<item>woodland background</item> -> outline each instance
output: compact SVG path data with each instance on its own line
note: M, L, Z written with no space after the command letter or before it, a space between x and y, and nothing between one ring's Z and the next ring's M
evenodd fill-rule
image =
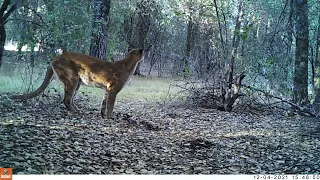
M1 41L0 62L2 62L5 42L15 44L17 48L15 59L6 61L6 63L24 62L30 65L31 69L52 59L58 49L81 52L104 59L112 60L119 59L131 48L141 48L154 44L146 60L144 70L146 74L157 73L158 77L171 76L180 76L198 78L205 78L217 72L223 71L229 63L236 72L241 72L245 70L248 77L247 81L256 86L276 94L290 97L297 104L317 103L319 99L317 95L319 83L319 30L319 2L315 0L303 1L286 0L282 1L199 1L99 1L52 1L48 0L28 1L7 1L2 2L1 15ZM141 74L140 65L135 74Z
M19 0L0 0L0 96L1 146L2 152L0 166L14 167L14 173L30 174L93 173L161 174L178 173L226 174L233 173L319 173L319 146L320 128L318 116L320 109L320 0L314 0L155 0ZM47 66L56 55L65 51L80 52L111 61L120 60L132 48L145 48L152 46L144 62L138 66L132 81L120 94L115 109L117 119L108 121L97 117L102 91L82 86L76 102L86 113L76 116L65 112L61 104L62 86L55 80L41 97L22 102L10 99L11 94L30 92L41 83Z

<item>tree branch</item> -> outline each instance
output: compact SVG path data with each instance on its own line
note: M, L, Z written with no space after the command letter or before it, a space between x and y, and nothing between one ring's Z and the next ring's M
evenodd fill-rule
M318 117L318 114L314 112L314 111L309 108L305 106L301 106L295 103L294 103L291 101L284 98L278 97L270 94L264 91L253 87L248 85L241 84L241 86L247 88L251 90L257 91L263 93L266 97L270 97L281 101L281 102L286 103L293 107L301 113L304 113L302 114L314 117Z
M219 31L220 33L219 32L220 36L220 39L222 47L223 53L223 57L226 58L226 53L225 49L226 50L225 48L224 41L223 37L221 24L220 20L219 13L217 5L216 0L214 0L214 6L216 10L216 14L218 22Z
M272 45L275 39L276 34L278 33L277 30L279 26L282 19L283 14L284 16L285 11L287 8L289 1L290 0L286 0L285 4L278 19L277 23L275 27L274 33L272 35L270 42L270 49L274 49L271 47L273 47Z
M5 0L2 5L0 9L0 18L2 18L4 14L4 13L10 4L11 3L10 0Z
M6 20L17 8L17 4L13 4L4 16L3 15L3 20L6 21Z
M48 27L49 26L45 24L47 23L43 20L43 18L37 11L32 8L28 6L23 6L29 10L31 10L34 14L38 16L40 20L44 25L44 26Z

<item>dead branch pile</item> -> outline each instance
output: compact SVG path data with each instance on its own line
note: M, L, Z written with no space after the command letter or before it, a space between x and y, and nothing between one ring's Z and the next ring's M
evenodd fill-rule
M206 80L205 82L201 81L190 81L179 85L180 88L184 90L189 94L188 99L194 105L201 107L220 110L225 111L230 111L233 109L238 112L245 113L270 115L271 114L285 116L299 115L313 117L318 117L318 115L315 111L312 105L304 106L297 104L293 103L292 99L285 97L280 97L269 93L260 89L247 85L241 83L245 76L243 72L238 75L234 77L232 83L228 83L224 77L224 81L216 82L217 81L211 82ZM240 93L240 88L243 90Z

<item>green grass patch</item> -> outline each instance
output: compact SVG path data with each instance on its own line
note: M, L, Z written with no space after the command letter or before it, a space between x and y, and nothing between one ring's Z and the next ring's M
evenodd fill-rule
M176 82L172 79L165 78L145 77L134 77L125 86L122 90L117 97L117 100L124 101L134 101L138 100L149 101L161 101L171 99L177 95L180 90L178 87L173 85ZM44 78L46 69L45 67L41 69L39 68L33 71L29 68L22 66L16 66L4 65L2 70L0 72L0 93L23 93L30 92L34 90L39 87L42 82ZM90 98L97 99L101 100L104 94L104 90L98 88L82 85L78 91L78 95L84 94L90 96ZM46 93L47 92L51 93L55 91L63 94L63 86L61 82L59 82L57 76L54 79L46 89Z
M156 78L133 77L130 82L125 85L125 86L120 92L117 97L117 100L124 101L133 101L137 100L150 101L160 101L165 100L178 94L181 89L173 85L174 81L170 79ZM93 98L100 99L100 101L104 94L104 90L97 88L85 86L83 84L80 88L78 93L88 94Z

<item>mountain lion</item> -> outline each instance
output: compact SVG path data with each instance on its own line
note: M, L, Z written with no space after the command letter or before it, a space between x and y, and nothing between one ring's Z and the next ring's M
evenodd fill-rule
M70 52L63 53L55 58L52 62L50 67L48 67L44 81L38 89L31 93L23 95L17 95L13 98L24 99L29 99L38 96L49 84L55 71L55 73L64 86L64 98L63 102L68 110L72 112L76 112L78 111L73 102L74 96L82 83L86 85L101 88L106 90L102 103L101 112L103 119L107 108L107 118L111 118L117 94L118 94L126 83L132 76L135 71L136 67L139 62L143 61L145 53L144 49L132 49L123 60L111 62L103 60L80 53Z

